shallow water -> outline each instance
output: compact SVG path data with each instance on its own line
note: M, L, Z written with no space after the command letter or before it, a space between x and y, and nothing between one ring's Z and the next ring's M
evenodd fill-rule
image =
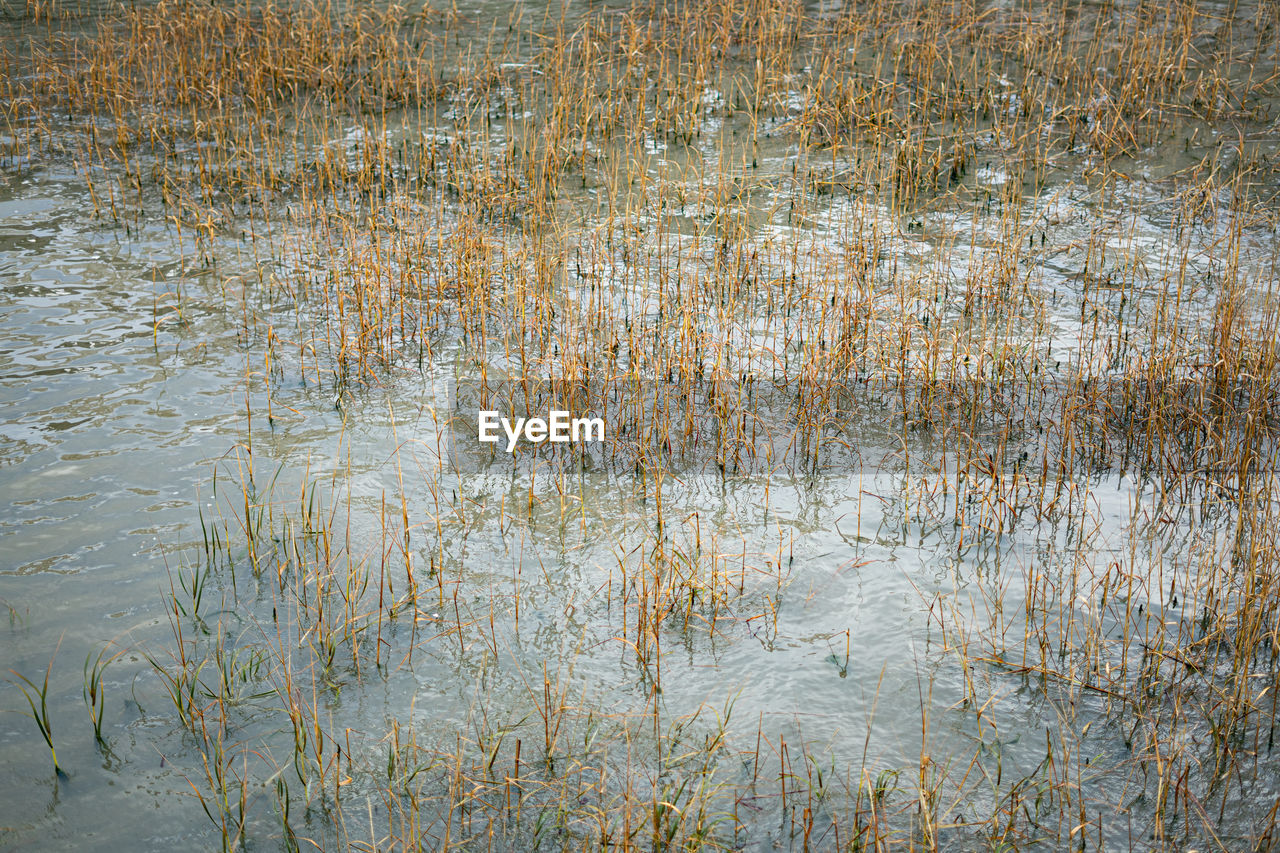
M696 459L673 463L660 490L665 529L655 528L654 482L627 467L510 458L470 444L446 418L466 343L451 337L422 369L397 368L378 386L339 391L307 381L303 363L286 355L269 382L242 310L288 325L277 303L235 297L255 275L254 249L228 236L215 242L216 264L156 215L123 228L85 215L95 205L83 180L70 166L7 161L0 190L0 599L9 611L0 665L39 681L48 665L54 740L67 778L57 779L18 690L6 685L0 721L0 825L5 849L167 849L218 844L191 786L203 784L197 749L145 655L161 657L174 643L166 598L204 565L203 540L219 523L234 540L245 482L256 499L294 513L306 481L322 480L356 556L389 571L409 559L427 600L417 625L388 624L387 650L400 662L381 674L341 665L312 697L358 759L377 766L394 723L443 745L481 729L535 732L543 679L563 690L576 714L564 737L582 737L584 714L621 728L661 707L661 729L704 708L696 728L732 708L731 748L752 751L752 741L798 746L855 791L859 774L972 756L976 740L1012 775L1034 773L1049 738L1073 739L1076 754L1123 762L1126 748L1097 705L1069 709L996 665L975 673L954 654L958 637L1018 657L1026 577L1075 564L1098 568L1123 557L1141 580L1135 599L1172 625L1195 605L1167 601L1162 565L1176 562L1213 523L1170 512L1153 485L1122 471L1080 472L1060 515L1037 520L1028 512L996 531L954 525L936 475L920 463L938 454L925 435L905 454L875 411L846 426L851 447L810 468L791 464L729 477ZM1105 246L1107 268L1149 283L1152 302L1110 307L1139 324L1180 257L1190 257L1185 312L1213 313L1214 247L1227 238L1228 218L1184 233L1173 228L1161 179L1140 171L1119 189L1090 187L1083 155L1022 208L1025 222L1043 220L1046 237L1025 275L1030 311L998 333L1105 372L1112 354L1081 351L1089 324L1081 306L1115 302L1087 269L1088 245ZM783 212L786 177L799 155L785 136L761 142L754 169L738 169L748 230L763 256L794 241L813 251L794 268L777 259L776 280L820 266L811 258L859 232L878 234L897 275L920 277L917 307L947 324L964 312L964 280L1002 247L1001 223L960 202L910 223L853 194L815 200L799 218ZM708 631L705 611L661 631L662 650L643 665L630 650L629 617L614 590L656 547L725 572L738 586ZM243 546L235 545L239 574L211 573L202 620L232 647L304 645L285 624L283 593L245 570ZM644 172L654 185L714 182L721 162L741 160L719 126L693 145L655 144ZM233 739L265 767L294 737L260 695L245 695ZM696 256L718 226L714 212L690 205L636 220ZM1275 300L1274 232L1247 231L1238 257L1258 312ZM124 655L107 670L104 748L95 745L82 698L82 662L109 644ZM746 798L753 850L798 843L772 789ZM643 318L657 312L662 284L630 281L624 261L604 267L609 291ZM786 352L787 321L779 314L745 312L733 321L743 344ZM408 556L360 556L385 545L384 523L400 511L401 483L410 526ZM1079 782L1095 804L1132 797L1132 777L1119 772ZM1103 619L1095 589L1067 594L1064 613L1086 626ZM255 784L249 838L272 834L271 787ZM970 198L997 193L1007 178L996 166L975 170ZM603 203L587 191L565 202L590 217ZM745 766L721 768L726 784L755 787ZM1113 842L1126 830L1119 812L1098 819ZM356 798L383 819L383 805L356 779ZM955 818L981 819L971 798L954 804ZM490 144L506 144L498 123Z

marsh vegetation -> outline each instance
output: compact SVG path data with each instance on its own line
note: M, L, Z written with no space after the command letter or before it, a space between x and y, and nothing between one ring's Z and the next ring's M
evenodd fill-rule
M1271 849L1280 812L1275 736L1280 653L1280 497L1277 478L1279 5L1270 2L934 3L733 0L469 5L31 1L6 7L0 51L4 393L1 599L9 611L0 823L15 850L93 839L104 848L315 849L936 850ZM605 419L607 440L591 446L500 448L475 441L477 409L544 413L550 406Z

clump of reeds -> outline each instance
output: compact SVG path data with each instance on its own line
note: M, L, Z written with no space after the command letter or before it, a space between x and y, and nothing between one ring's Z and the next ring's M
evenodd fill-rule
M10 670L14 678L13 683L18 687L29 707L31 716L49 750L56 776L62 778L67 776L59 763L53 737L53 725L49 705L49 681L57 651L56 647L54 654L46 668L42 682L38 685L28 677L16 671Z

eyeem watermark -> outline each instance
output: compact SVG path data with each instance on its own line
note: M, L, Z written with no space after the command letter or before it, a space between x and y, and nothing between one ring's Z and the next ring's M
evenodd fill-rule
M495 410L481 410L478 414L477 439L484 443L498 443L504 434L507 440L506 452L512 453L519 441L537 444L547 441L555 443L603 442L605 435L605 424L603 419L598 417L571 417L571 413L565 410L551 410L547 418L537 417L508 419Z

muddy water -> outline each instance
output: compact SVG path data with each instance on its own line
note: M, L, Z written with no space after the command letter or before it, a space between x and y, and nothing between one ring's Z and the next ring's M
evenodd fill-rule
M257 351L246 343L233 292L252 274L249 252L228 244L212 266L160 221L136 222L129 232L85 216L93 201L76 173L29 162L5 168L0 199L0 601L8 613L0 665L38 680L52 661L48 700L63 778L49 773L49 756L16 689L6 685L0 721L0 843L11 849L159 850L218 843L190 786L200 781L197 754L145 655L161 656L173 643L165 596L204 559L200 545L211 519L229 517L225 490L251 476L258 490L292 501L307 478L340 477L332 498L353 520L356 541L377 541L384 498L404 484L419 563L440 554L450 578L423 623L488 620L494 642L395 638L417 655L382 679L340 673L323 701L335 731L359 731L371 756L395 722L446 742L483 712L493 726L521 724L546 672L562 675L575 704L615 718L646 713L653 678L618 641L620 617L606 588L652 542L652 483L606 466L576 471L566 482L466 447L462 465L439 449L458 438L442 420L455 353L383 385L334 399L289 370L271 386L271 420ZM1102 564L1123 552L1146 572L1143 604L1174 619L1180 607L1165 598L1157 565L1167 549L1186 547L1189 533L1156 525L1164 510L1148 485L1115 472L1081 475L1072 501L1093 526L1087 553L1077 553L1071 515L974 537L931 507L880 423L872 415L850 426L865 452L838 457L817 471L782 470L727 479L699 465L676 471L662 490L673 543L724 567L740 566L741 599L722 631L671 632L660 655L663 715L673 721L704 708L731 717L729 739L805 743L821 765L881 771L969 753L983 734L964 710L981 693L1008 771L1030 773L1042 759L1045 731L1071 730L1084 754L1116 760L1124 748L1108 732L1063 720L1102 708L1063 709L997 671L973 674L946 647L959 636L998 636L1023 603L1022 580L1029 569ZM1114 255L1140 255L1153 279L1177 247L1157 185L1138 179L1121 204L1063 180L1027 208L1051 229L1053 242L1032 276L1059 359L1073 356L1080 336L1081 243L1102 232ZM1000 235L970 228L964 212L934 217L888 244L907 270L934 270L945 247L947 263L977 263ZM800 225L764 213L753 224L762 238L836 242L851 224L885 219L889 213L837 200ZM244 596L215 581L205 608L241 639L275 621L270 595ZM95 745L82 696L81 662L107 646L124 652L106 676L105 747ZM1265 235L1253 235L1241 252L1258 305L1274 293L1273 247ZM761 794L755 846L793 843L770 794ZM254 715L250 697L239 743L279 744L283 734L269 714ZM782 147L759 155L761 183L788 170L794 157ZM1124 776L1090 781L1089 797L1112 803L1124 795ZM658 181L682 166L655 146L648 172ZM443 507L464 520L434 538L427 522ZM765 344L781 332L762 316L743 333ZM699 210L675 213L676 232L700 233ZM265 786L250 826L269 834ZM1097 601L1082 587L1068 605L1086 615ZM992 168L976 179L995 193L1005 178ZM712 164L720 155L711 136L696 153ZM1193 263L1205 278L1213 271L1207 248ZM1209 231L1195 236L1208 248L1222 236Z
M556 507L504 528L492 507L522 500L528 479L500 458L463 476L439 468L435 404L444 404L440 381L428 373L335 406L327 396L297 388L277 390L278 424L246 426L246 359L235 317L225 316L218 294L229 271L185 267L173 233L156 227L128 236L85 219L86 191L71 177L33 169L7 178L3 203L3 489L1 597L9 612L2 664L36 678L53 659L49 696L57 749L70 778L56 780L31 720L13 712L2 721L0 792L8 848L159 849L208 843L208 823L187 783L198 769L142 652L157 653L171 641L163 600L173 574L198 563L199 512L213 506L211 473L219 460L239 460L251 444L259 479L283 470L280 492L288 492L309 460L313 473L342 468L353 501L367 510L404 475L413 501L416 484L432 479L484 510L444 543L477 616L518 590L523 608L518 632L509 606L499 607L499 654L452 648L427 652L378 688L347 685L331 709L344 726L377 733L391 718L445 732L464 725L482 701L493 719L522 716L527 683L546 661L569 671L582 701L607 713L640 713L645 705L644 676L614 641L618 617L598 601L609 574L646 536L645 488L631 477L603 472L583 475L574 487L583 510L566 525ZM693 515L724 561L746 565L750 617L720 633L672 642L661 658L664 705L672 717L729 706L745 731L806 742L834 765L862 764L868 723L876 732L869 767L908 766L919 757L922 716L931 716L935 753L968 743L969 724L937 725L964 696L962 671L937 651L939 619L973 619L1032 562L1062 534L1052 529L1020 531L962 549L951 525L912 523L910 481L894 463L873 457L812 475L730 480L698 470L664 491L673 518ZM82 697L81 663L109 643L128 651L108 672L104 751L95 747ZM1045 708L993 683L1006 697L992 716L1010 743L1057 725ZM1132 482L1113 478L1088 487L1118 549L1140 493ZM250 381L249 405L262 411L261 386ZM21 711L21 696L7 688L6 710ZM876 446L874 423L862 428Z
M156 328L181 289L204 287L209 277L184 269L164 231L129 237L86 221L84 182L41 169L7 173L3 190L3 491L3 598L9 614L4 666L26 673L40 672L59 649L50 694L58 741L68 753L69 781L53 785L32 749L30 720L6 714L4 793L7 844L58 847L90 834L107 850L143 826L142 838L175 838L191 828L188 804L164 794L179 789L182 780L153 748L132 749L152 741L144 710L131 691L136 665L112 680L111 724L124 749L106 756L76 748L86 717L73 674L92 648L134 636L157 636L156 596L171 560L191 538L192 513L208 461L227 451L241 430L232 404L239 373L225 339L211 349L187 349L181 335ZM220 317L206 305L194 304L192 318L217 342ZM122 836L118 809L136 809L135 829Z

